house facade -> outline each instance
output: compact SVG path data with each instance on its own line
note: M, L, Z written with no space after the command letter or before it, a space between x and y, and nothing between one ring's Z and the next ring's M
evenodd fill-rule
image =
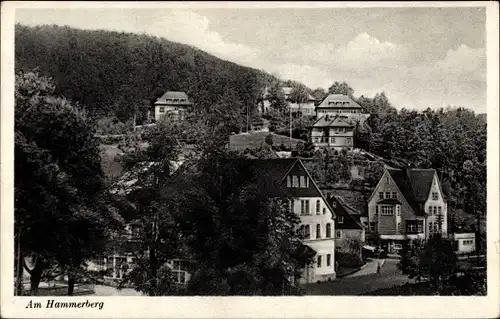
M303 103L297 103L292 101L291 96L293 89L292 87L282 87L281 89L284 95L286 101L288 105L289 109L293 114L301 116L315 116L315 105L316 99L312 95L308 94L308 99ZM258 102L259 107L258 107L260 114L265 114L271 111L272 107L271 106L269 89L267 87L264 91L263 96Z
M330 94L318 105L315 107L315 111L317 120L311 128L310 138L316 149L325 147L338 149L346 148L351 150L354 146L354 134L357 126L363 124L370 115L365 113L364 108L347 95L337 94Z
M360 221L361 213L345 202L342 197L333 195L328 197L327 199L329 203L335 210L336 217L335 222L335 229L336 231L335 236L336 240L335 245L336 251L354 253L361 255L361 248L365 240L365 229ZM359 247L355 248L354 242L359 243ZM357 248L357 252L353 250Z
M282 158L278 159L252 160L258 172L257 180L262 184L260 188L270 184L277 185L268 193L273 197L285 197L290 199L290 208L301 220L300 229L303 236L303 243L315 252L314 263L309 266L298 281L300 283L311 283L321 281L332 280L336 278L335 265L335 213L300 159L296 158Z
M184 120L186 111L188 107L192 105L186 93L178 91L167 91L154 103L155 115L155 119L157 122L164 119L171 120Z
M474 252L476 247L475 240L476 234L474 233L455 233L450 235L449 237L453 242L454 251L458 254L468 254Z
M354 136L355 124L347 116L339 115L324 115L315 122L312 127L310 137L315 149L326 148L331 148L339 150L344 148L351 149L354 147Z
M404 241L414 239L427 239L435 233L447 237L447 206L436 171L432 169L412 169L400 170L386 167L382 177L378 183L368 201L368 232L379 234L380 238L388 252L398 251Z

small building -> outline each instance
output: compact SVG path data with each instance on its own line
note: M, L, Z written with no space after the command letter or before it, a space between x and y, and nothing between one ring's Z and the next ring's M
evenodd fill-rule
M475 242L475 233L454 233L449 235L449 238L454 241L453 242L454 251L458 254L466 254L474 252L476 247Z
M336 251L359 254L361 257L361 249L365 241L365 229L361 224L360 219L362 214L345 202L341 196L332 195L327 197L328 202L335 210L336 218L335 222L336 236L335 234L336 241L335 245ZM355 243L359 244L357 249Z
M155 119L157 122L163 119L176 120L184 120L186 111L188 107L192 105L186 93L178 91L167 91L154 103L155 113Z
M297 103L291 99L292 94L294 87L282 87L281 89L284 95L286 101L290 110L294 115L299 116L315 116L315 105L316 99L312 95L308 94L307 102L301 103ZM269 89L265 88L262 98L258 101L259 109L258 107L260 113L263 114L270 112L271 108L270 96Z
M447 237L447 204L435 169L408 169L404 170L385 167L383 175L368 200L368 232L379 234L380 238L388 252L399 249L402 243L407 240L418 239L427 239L435 233Z

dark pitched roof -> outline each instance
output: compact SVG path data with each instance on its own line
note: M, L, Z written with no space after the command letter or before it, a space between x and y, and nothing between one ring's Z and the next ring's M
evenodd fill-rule
M335 116L328 115L324 115L318 119L313 125L313 127L354 127L355 125L349 117L345 115L333 115Z
M342 224L336 224L336 227L342 229L363 229L364 227L358 222L359 218L356 218L359 216L358 212L348 205L343 201L342 197L333 195L329 197L328 196L327 201L329 205L335 207L335 212L337 216L343 216L345 220ZM354 214L355 216L351 215Z
M435 172L435 169L412 169L402 170L390 168L386 168L391 176L409 204L417 215L425 215L422 205L427 199L429 194Z
M319 108L350 108L348 109L357 108L362 109L364 108L360 105L350 97L346 95L340 94L330 94L316 107ZM329 102L346 102L350 103L346 106L342 105L343 104L337 105L329 105Z
M174 104L185 105L189 105L191 104L187 95L185 92L177 91L168 91L162 95L155 103L156 104ZM167 103L167 100L179 100L177 101L168 101Z

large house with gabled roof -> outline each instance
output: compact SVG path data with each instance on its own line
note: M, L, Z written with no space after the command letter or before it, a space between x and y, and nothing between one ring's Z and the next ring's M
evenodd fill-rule
M434 169L397 169L385 167L383 175L374 190L368 201L368 231L379 234L381 240L385 242L388 252L399 249L403 241L414 239L427 239L434 234L439 234L447 237L447 203L437 174Z
M346 116L342 115L329 115L327 114L318 119L313 125L311 129L311 141L316 149L323 148L329 148L340 149L344 148L351 149L354 147L354 131L356 124Z
M315 148L329 148L340 149L344 148L351 149L354 147L354 140L356 127L363 124L369 116L361 105L360 105L349 96L340 94L329 94L315 109L317 121L312 126L310 136Z

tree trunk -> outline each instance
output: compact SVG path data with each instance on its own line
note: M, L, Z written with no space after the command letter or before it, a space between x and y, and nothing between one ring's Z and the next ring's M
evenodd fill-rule
M35 267L31 270L30 275L30 295L34 296L38 296L39 292L39 286L43 269L43 266L41 262L37 261Z
M74 291L75 281L74 277L71 275L69 275L68 278L68 296L73 296Z
M151 284L149 294L149 296L156 296L157 288L157 281L158 263L156 253L156 251L154 247L150 247L149 256L151 275Z

